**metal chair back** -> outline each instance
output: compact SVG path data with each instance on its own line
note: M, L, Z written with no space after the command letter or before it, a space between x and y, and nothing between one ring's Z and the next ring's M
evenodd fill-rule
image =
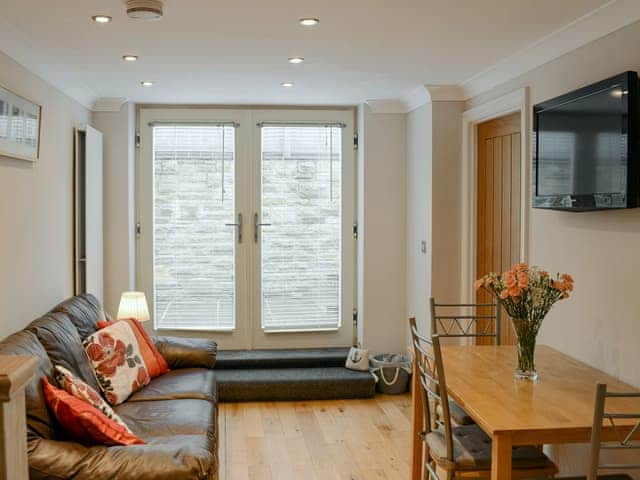
M448 396L439 336L435 335L429 338L420 334L417 329L415 318L410 318L410 327L415 358L416 371L413 373L419 376L421 388L421 397L423 405L423 434L426 435L432 432L432 425L443 428L446 442L446 457L453 462L454 457L452 428ZM425 466L431 478L438 479L436 472L427 452ZM442 415L435 416L435 407L431 407L436 404L440 404L442 409Z
M591 439L590 462L587 480L596 480L599 470L640 470L640 464L612 463L601 463L600 454L602 450L613 451L621 451L640 450L640 411L636 413L615 413L607 411L607 399L635 399L640 400L640 392L631 393L609 392L606 384L597 384L594 417ZM608 424L613 430L617 440L608 442L602 442L602 434L603 424Z
M431 314L431 333L436 334L443 338L493 338L495 344L500 345L501 329L501 306L497 303L438 304L432 296L430 300Z

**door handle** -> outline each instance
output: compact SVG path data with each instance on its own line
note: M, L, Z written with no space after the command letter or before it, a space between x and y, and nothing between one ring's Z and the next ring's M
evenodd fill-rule
M259 218L259 216L256 212L254 215L254 242L257 243L259 234L258 231L259 231L259 227L270 226L273 224L269 223L260 223Z
M242 243L243 236L242 232L243 224L243 218L241 213L238 213L237 217L238 217L237 223L226 223L225 226L228 226L237 227L238 235L238 243Z

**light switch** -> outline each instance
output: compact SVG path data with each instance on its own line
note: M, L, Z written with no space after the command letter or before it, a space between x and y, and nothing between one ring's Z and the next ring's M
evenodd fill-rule
M427 252L427 244L425 240L421 241L421 252L424 254L428 253Z

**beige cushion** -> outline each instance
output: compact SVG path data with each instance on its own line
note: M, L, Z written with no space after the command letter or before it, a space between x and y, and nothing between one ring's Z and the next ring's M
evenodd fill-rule
M453 440L455 469L462 470L489 470L491 466L491 439L476 425L453 427ZM513 469L542 469L553 466L552 462L535 446L519 446L513 448ZM444 465L448 463L446 456L446 445L444 429L438 429L427 434L426 439L432 456L437 463Z

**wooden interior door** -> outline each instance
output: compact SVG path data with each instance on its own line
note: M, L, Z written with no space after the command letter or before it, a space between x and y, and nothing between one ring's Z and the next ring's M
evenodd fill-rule
M521 190L521 147L520 112L486 122L478 125L477 146L478 167L477 172L477 257L476 269L478 278L490 272L501 273L520 260ZM500 344L514 344L516 339L510 320L503 309ZM485 290L477 293L477 302L482 303L491 302L491 297ZM477 343L491 343L490 339L479 338Z

